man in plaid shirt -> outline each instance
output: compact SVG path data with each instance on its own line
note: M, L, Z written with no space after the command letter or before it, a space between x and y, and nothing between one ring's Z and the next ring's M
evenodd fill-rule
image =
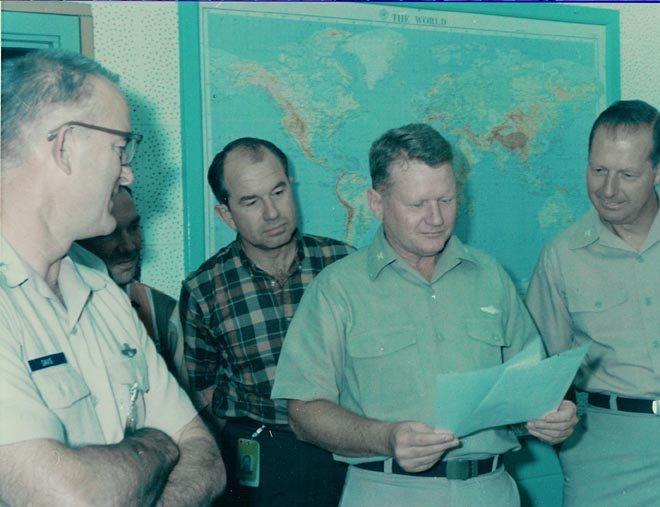
M228 485L222 505L287 506L336 506L339 501L345 473L345 466L334 461L330 453L297 440L288 424L286 401L270 399L277 362L288 326L306 287L323 268L353 251L352 247L332 239L302 234L296 229L297 217L286 155L271 142L253 138L240 138L228 144L214 159L209 169L208 180L217 199L216 213L228 226L237 231L237 238L206 261L184 281L180 298L180 316L185 342L185 356L191 391L219 440L228 471Z

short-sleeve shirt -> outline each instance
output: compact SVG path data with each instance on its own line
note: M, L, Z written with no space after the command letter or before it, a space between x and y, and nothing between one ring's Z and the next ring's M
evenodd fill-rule
M38 438L54 439L70 446L101 445L117 443L123 439L126 430L152 427L173 435L197 415L190 401L170 374L133 310L127 297L106 275L84 266L78 266L67 256L61 262L58 282L64 305L42 278L23 262L7 242L0 237L0 414L0 445Z
M288 424L286 401L272 400L270 394L283 341L291 319L307 286L324 268L355 250L348 245L333 239L296 233L297 254L286 279L281 282L257 266L245 255L238 238L205 262L184 281L179 302L181 323L185 342L185 354L190 390L196 392L215 386L212 409L216 416L225 418L246 416L268 424Z
M637 251L609 230L600 220L596 211L592 209L543 249L527 293L527 304L549 352L552 354L591 342L585 361L578 372L575 382L580 389L595 392L612 393L628 397L660 399L660 214L656 215L643 246Z
M276 376L272 397L307 401L322 399L335 403L361 416L386 421L417 420L435 427L435 399L437 374L475 370L498 365L538 338L533 324L508 275L494 259L452 237L439 257L433 279L429 282L393 252L380 228L371 245L326 268L308 288L289 328ZM461 457L479 458L505 452L518 446L517 440L506 427L478 432L462 439L462 447L447 452L450 459ZM354 462L368 460L340 457L343 461Z

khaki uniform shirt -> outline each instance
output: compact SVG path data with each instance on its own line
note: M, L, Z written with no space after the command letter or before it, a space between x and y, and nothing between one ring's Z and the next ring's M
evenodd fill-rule
M578 373L575 383L581 389L594 392L612 393L629 397L653 399L660 399L660 214L656 216L642 249L638 252L614 234L601 222L593 208L584 217L561 234L544 248L527 292L528 307L551 354L590 342L591 346L584 363Z
M63 258L58 281L64 305L41 277L37 275L21 260L8 243L0 237L0 412L0 445L40 438L54 439L70 446L117 443L123 439L126 429L138 429L146 426L159 429L172 436L196 415L191 403L167 369L133 310L127 297L107 276L89 268L77 265L68 257Z
M435 427L435 400L436 376L441 373L474 370L498 365L538 337L534 326L509 277L498 263L484 253L464 245L456 237L452 237L439 258L433 280L429 282L395 254L385 239L381 228L371 246L349 256L324 269L307 290L289 328L276 374L272 397L305 400L323 399L336 403L357 414L384 421L418 420ZM480 458L518 448L518 441L507 427L479 431L462 439L461 447L447 452L448 460L460 457ZM346 462L377 460L385 457L357 458L337 457Z

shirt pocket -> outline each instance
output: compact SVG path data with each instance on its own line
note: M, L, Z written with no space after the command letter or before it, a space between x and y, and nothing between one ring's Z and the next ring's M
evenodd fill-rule
M469 350L461 350L460 353L471 358L472 364L468 365L465 370L481 369L501 364L503 361L503 356L502 352L504 347L508 347L510 343L505 333L504 326L501 320L498 316L492 316L484 313L484 316L470 317L466 319L466 333L469 340Z
M580 334L586 335L595 341L610 344L622 340L622 345L625 345L626 338L629 334L626 330L627 319L625 313L628 295L626 290L612 287L595 290L581 290L577 287L567 292L567 304L573 323L574 329Z
M50 408L57 409L62 409L70 407L78 401L90 395L90 391L80 374L75 371L69 364L55 366L32 373L33 379L38 388L43 399Z
M352 336L347 340L347 352L350 357L356 390L356 398L367 416L385 420L398 420L397 414L410 413L410 407L414 407L423 391L417 342L413 326L399 326L383 331L374 331Z
M123 357L109 362L109 372L121 418L125 431L129 433L143 427L145 423L146 416L145 393L149 391L148 371L145 360L139 351L134 357Z
M101 430L93 405L90 390L83 378L77 371L68 364L63 364L37 371L32 373L32 379L46 405L59 419L65 430L67 444L73 446L84 445L90 443L97 443Z

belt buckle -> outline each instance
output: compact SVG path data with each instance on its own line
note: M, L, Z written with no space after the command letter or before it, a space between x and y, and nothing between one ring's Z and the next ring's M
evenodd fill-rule
M450 480L467 480L470 476L471 462L463 460L452 460L447 462L447 474L446 478Z
M659 402L660 400L653 400L651 406L653 414L658 415L659 409Z

